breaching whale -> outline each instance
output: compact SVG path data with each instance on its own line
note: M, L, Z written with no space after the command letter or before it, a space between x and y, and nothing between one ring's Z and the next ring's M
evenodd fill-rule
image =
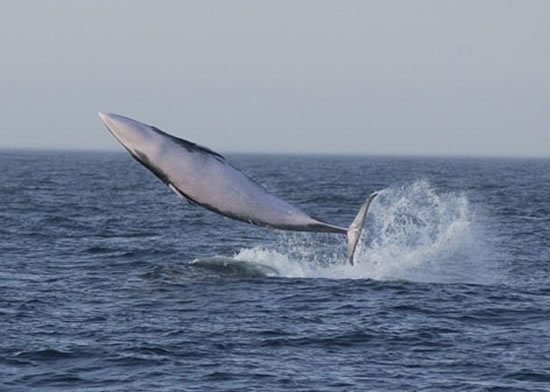
M376 192L372 193L363 204L349 228L333 225L313 217L287 202L277 197L227 162L223 156L207 148L186 140L171 135L157 128L117 114L99 113L100 117L108 129L133 157L163 181L179 196L219 214L251 224L286 230L300 231L341 233L347 235L348 260L353 266L353 258L367 212Z

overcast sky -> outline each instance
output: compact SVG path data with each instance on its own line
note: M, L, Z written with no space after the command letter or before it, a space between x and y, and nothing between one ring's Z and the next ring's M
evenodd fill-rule
M98 110L130 116L221 152L275 152L460 155L550 156L550 1L439 1L278 1L14 1L0 0L0 148L39 148L120 149L97 117Z

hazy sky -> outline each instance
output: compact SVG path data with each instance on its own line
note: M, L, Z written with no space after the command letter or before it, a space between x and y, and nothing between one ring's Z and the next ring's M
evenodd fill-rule
M550 1L439 1L300 1L109 1L0 1L0 147L120 149L97 117L98 110L124 114L219 151L462 155L550 156Z

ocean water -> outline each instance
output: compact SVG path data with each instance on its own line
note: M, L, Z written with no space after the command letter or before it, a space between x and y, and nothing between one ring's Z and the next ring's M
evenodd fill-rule
M550 391L550 160L243 155L228 155L228 160L279 196L332 223L348 226L370 192L381 191L371 206L353 267L346 264L345 237L336 234L292 233L245 225L184 202L125 153L0 151L0 391L536 391Z

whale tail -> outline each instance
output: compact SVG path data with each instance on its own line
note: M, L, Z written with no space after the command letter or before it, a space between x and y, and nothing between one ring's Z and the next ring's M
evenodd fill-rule
M348 256L348 260L351 265L354 265L354 255L357 245L359 239L361 234L367 212L372 200L376 197L378 193L374 191L368 198L362 206L356 216L352 223L347 230L347 238Z

